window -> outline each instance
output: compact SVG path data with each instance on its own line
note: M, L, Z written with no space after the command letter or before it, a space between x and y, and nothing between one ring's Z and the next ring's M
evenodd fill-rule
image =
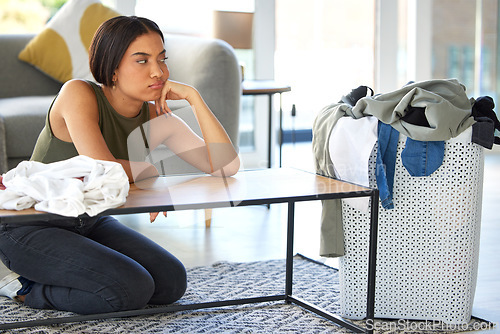
M468 96L490 95L496 100L497 83L498 35L497 29L498 21L498 0L480 0L476 1L464 0L434 0L432 11L432 57L433 63L432 74L433 78L456 78L467 87Z
M292 92L283 95L284 114L288 116L294 103L297 111L296 119L284 117L284 129L310 129L315 116L326 105L339 101L343 95L348 94L352 89L361 85L374 86L374 53L375 1L359 0L330 0L326 1L276 0L276 41L275 64L275 80L289 84L292 88Z
M7 34L36 33L41 31L48 19L51 17L52 13L58 9L38 0L11 0L0 2L0 34Z

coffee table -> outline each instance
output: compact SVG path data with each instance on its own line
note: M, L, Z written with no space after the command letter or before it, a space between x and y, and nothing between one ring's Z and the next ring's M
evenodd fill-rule
M378 191L292 168L272 168L268 169L242 171L231 177L214 177L207 175L194 174L159 177L138 182L132 185L126 202L123 206L105 211L100 215L114 215L166 211L199 209L283 203L288 203L285 290L285 294L231 300L211 301L196 304L170 305L159 307L127 311L53 318L0 324L0 330L24 327L28 327L122 317L218 307L274 301L282 301L295 304L330 320L354 332L373 333L373 328L361 328L349 321L296 297L292 294L294 217L295 203L306 201L361 197L371 197L371 219L367 285L367 323L373 323L374 312L376 252L378 221ZM60 216L30 209L19 211L0 210L0 222L14 221L19 222L42 218L46 219L60 218Z

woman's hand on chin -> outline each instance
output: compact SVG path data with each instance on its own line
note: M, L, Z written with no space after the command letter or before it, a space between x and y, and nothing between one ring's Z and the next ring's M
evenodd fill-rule
M169 113L173 112L168 108L166 101L169 100L187 100L191 104L193 104L191 100L195 97L199 97L199 94L195 88L191 86L175 81L167 80L163 86L161 95L159 99L155 101L157 112L158 114L163 113Z

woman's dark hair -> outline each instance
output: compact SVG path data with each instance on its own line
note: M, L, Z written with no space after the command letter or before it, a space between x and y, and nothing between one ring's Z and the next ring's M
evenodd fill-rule
M155 32L159 34L164 43L164 36L156 23L148 19L135 16L119 16L110 19L101 24L97 30L92 40L89 51L89 57L90 69L96 81L106 86L112 86L113 75L129 45L139 36L151 32Z

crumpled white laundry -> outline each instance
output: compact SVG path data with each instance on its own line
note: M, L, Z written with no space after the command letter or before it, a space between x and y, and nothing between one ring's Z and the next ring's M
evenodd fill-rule
M329 147L329 152L335 173L336 177L341 180L357 184L362 186L369 187L369 176L368 165L370 156L377 141L378 118L371 116L367 116L357 119L350 117L341 117L333 128L330 136ZM368 212L369 208L369 198L357 198L343 199L342 201L348 204L362 212Z
M34 161L23 161L3 175L2 183L7 188L0 191L0 209L22 210L33 206L37 210L73 217L86 213L90 216L94 216L107 209L117 207L125 203L129 190L129 183L128 178L123 168L119 163L93 159L86 156L80 155L69 159L47 164Z

